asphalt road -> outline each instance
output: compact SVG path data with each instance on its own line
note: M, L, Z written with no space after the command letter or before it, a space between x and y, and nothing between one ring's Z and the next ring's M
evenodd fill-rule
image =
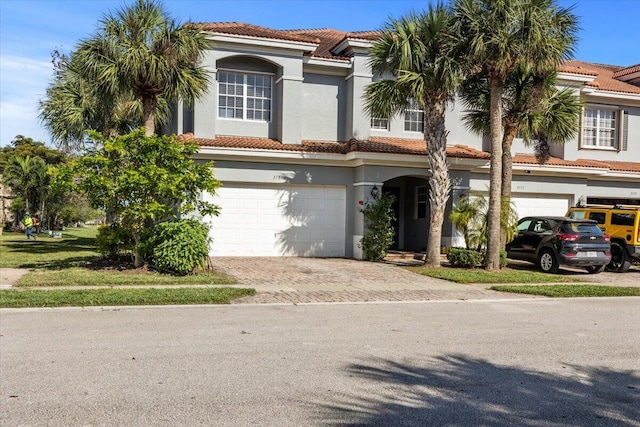
M377 425L382 426L480 425L489 426L640 426L640 298L356 304L177 307L163 308L0 310L0 425L225 426Z

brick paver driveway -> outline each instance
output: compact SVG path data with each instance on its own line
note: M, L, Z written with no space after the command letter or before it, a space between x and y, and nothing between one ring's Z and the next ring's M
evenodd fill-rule
M255 295L237 300L233 303L295 303L398 301L456 300L508 298L523 298L523 295L500 293L483 289L477 286L463 285L419 275L397 266L383 263L376 263L347 259L338 259L279 257L212 257L210 263L215 269L236 279L239 284L253 287L259 292Z

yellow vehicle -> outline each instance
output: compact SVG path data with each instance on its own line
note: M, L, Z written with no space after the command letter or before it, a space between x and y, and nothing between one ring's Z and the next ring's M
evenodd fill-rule
M628 271L632 263L640 263L640 206L630 205L584 205L570 208L565 216L578 219L588 219L595 220L600 228L611 238L611 260L607 267L608 271L623 272Z

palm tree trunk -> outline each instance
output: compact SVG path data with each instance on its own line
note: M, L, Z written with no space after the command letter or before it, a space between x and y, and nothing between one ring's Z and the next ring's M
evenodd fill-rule
M425 138L427 146L427 154L431 171L431 176L429 180L430 189L429 193L430 201L430 224L427 247L427 264L432 267L440 267L440 254L442 230L446 205L450 196L451 185L449 175L446 151L447 133L445 125L445 115L446 107L444 99L427 100L425 111Z
M501 191L502 201L506 206L510 206L510 201L512 182L512 168L513 162L511 150L513 141L518 131L518 124L507 123L505 125L504 134L502 140L502 176ZM501 229L501 248L506 247L506 233ZM501 213L501 215L505 215L507 213Z
M489 80L490 90L490 132L491 146L490 169L490 183L489 206L488 211L487 250L485 262L485 268L490 271L496 271L500 269L499 259L500 255L501 229L500 215L501 211L501 205L502 145L502 97L504 89L504 81L497 76L491 75Z
M156 102L155 97L151 96L145 96L142 101L143 103L143 114L145 130L145 136L148 137L153 136L155 132L155 106Z

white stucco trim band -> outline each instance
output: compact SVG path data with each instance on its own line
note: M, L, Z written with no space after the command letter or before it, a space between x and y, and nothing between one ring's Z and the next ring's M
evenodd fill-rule
M367 186L381 186L381 187L385 184L382 182L357 182L353 184L354 187Z
M204 32L208 34L210 39L218 43L239 43L257 46L269 47L281 49L294 50L308 52L312 52L317 48L318 44L314 43L279 40L240 35L225 34L227 33Z
M373 77L373 75L368 73L356 73L354 72L345 77L345 81L346 81L354 77L360 77L370 79L374 78Z
M579 75L571 73L559 72L557 75L557 79L560 80L578 82L587 83L591 82L595 80L597 76L591 75Z
M296 81L300 82L304 81L304 78L303 77L293 76L281 76L281 77L277 79L274 83L274 84L278 84L282 81Z

